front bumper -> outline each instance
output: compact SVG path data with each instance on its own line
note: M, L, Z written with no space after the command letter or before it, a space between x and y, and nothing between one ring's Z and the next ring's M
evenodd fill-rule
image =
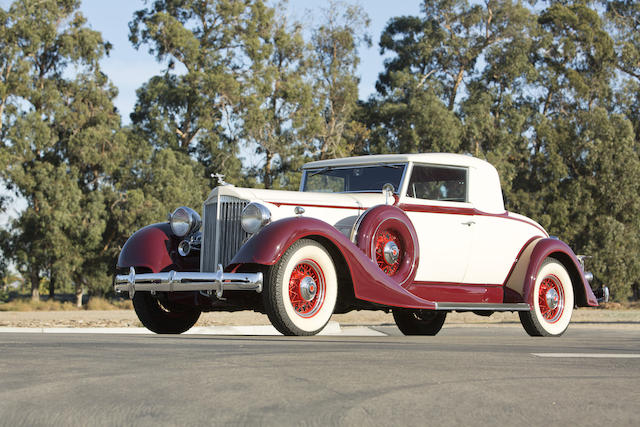
M218 298L222 298L224 290L251 290L259 293L262 292L263 276L261 272L255 273L225 273L220 265L218 271L209 273L195 272L178 272L174 271L158 273L150 273L136 274L134 267L130 267L129 275L115 275L114 289L118 293L127 291L132 299L136 291L149 291L153 293L158 291L167 292L198 291L215 291Z

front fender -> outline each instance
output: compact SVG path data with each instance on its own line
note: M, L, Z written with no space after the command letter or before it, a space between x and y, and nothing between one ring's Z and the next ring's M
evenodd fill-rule
M173 265L175 260L171 257L176 255L178 242L171 232L169 223L157 223L145 227L134 233L125 243L120 253L117 263L117 268L121 269L131 267L143 267L154 273L160 272Z
M432 302L413 295L382 272L379 267L342 233L328 223L314 218L302 217L294 217L284 219L271 223L245 243L232 260L230 264L251 264L274 265L294 242L302 238L320 237L329 242L341 253L345 260L353 283L356 298L384 305L410 308L429 309L435 309L436 305Z
M598 306L597 299L584 275L583 270L575 254L567 244L559 240L550 238L544 238L535 240L531 243L531 247L526 249L523 253L524 256L518 261L526 265L526 271L523 278L522 288L518 289L522 301L517 301L533 304L532 295L538 272L542 263L546 258L551 257L556 259L563 264L570 276L574 289L576 305L581 307L594 306ZM506 287L511 287L509 282Z

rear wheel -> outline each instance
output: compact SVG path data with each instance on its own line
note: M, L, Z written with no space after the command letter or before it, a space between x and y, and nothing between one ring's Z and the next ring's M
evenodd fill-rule
M440 331L445 321L447 313L446 311L422 310L399 308L393 309L393 315L396 325L404 335L423 335L434 336Z
M285 253L278 262L267 271L266 282L263 291L263 300L266 312L273 326L284 335L314 335L324 328L333 313L337 298L337 277L332 258L324 247L314 240L302 239L293 244Z
M547 258L541 266L534 286L530 311L519 312L521 322L526 332L531 336L561 336L568 327L572 314L574 303L574 294L570 277L564 266L554 258Z
M134 293L133 305L138 318L145 327L153 332L160 334L180 334L190 329L198 321L201 311L196 309L161 304L159 300L148 292L143 291L139 291Z

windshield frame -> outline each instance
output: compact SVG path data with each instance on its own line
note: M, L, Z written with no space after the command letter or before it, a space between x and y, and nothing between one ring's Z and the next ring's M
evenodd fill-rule
M311 193L316 191L311 191L305 190L308 178L315 175L328 171L335 170L374 167L379 167L402 168L403 170L397 188L394 184L394 194L400 195L401 190L404 184L409 168L409 162L399 162L385 162L361 164L327 166L305 169L303 169L303 173L299 189L300 192ZM318 192L316 193L329 194L342 194L365 193L377 193L382 192L382 187L378 189L351 191L329 192Z

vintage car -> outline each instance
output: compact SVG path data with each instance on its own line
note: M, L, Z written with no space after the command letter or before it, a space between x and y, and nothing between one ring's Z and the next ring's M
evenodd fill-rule
M390 310L400 331L410 335L435 335L441 328L449 311L470 311L483 316L499 311L517 311L525 331L532 336L560 336L568 327L574 307L598 305L582 263L565 242L552 237L535 221L505 210L498 173L488 162L466 155L433 153L425 154L376 155L311 162L303 167L300 192L239 188L222 183L210 193L203 206L203 219L189 207L180 207L170 214L168 222L149 225L128 238L118 259L115 291L129 293L140 321L155 333L182 333L194 325L203 311L253 310L267 314L274 327L284 335L314 335L324 328L332 314L360 310Z

